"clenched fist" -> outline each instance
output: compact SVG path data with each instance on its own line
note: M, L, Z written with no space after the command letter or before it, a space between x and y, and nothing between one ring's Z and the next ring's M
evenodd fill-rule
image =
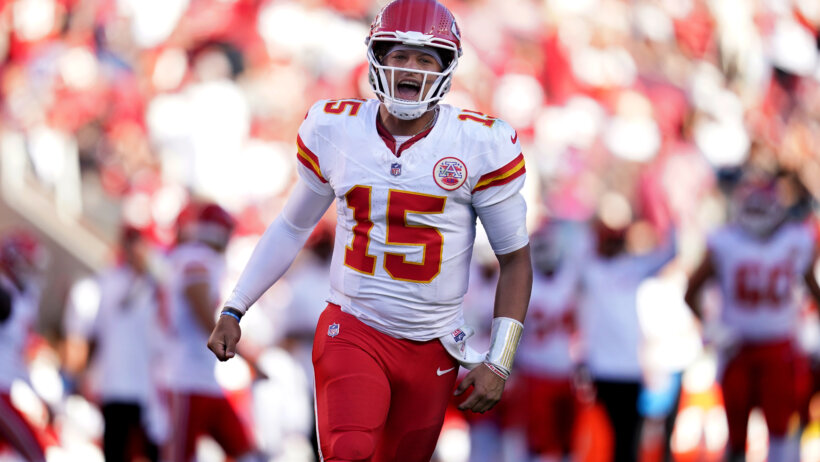
M237 344L241 336L241 329L237 320L230 316L220 316L208 340L208 347L220 361L225 361L235 356Z

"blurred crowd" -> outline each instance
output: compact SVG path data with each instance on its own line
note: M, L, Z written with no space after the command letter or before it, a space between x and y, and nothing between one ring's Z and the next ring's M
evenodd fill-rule
M0 20L3 150L25 152L31 171L45 188L56 191L62 207L89 220L113 238L120 220L150 230L159 242L170 243L174 218L191 196L215 199L243 218L241 234L258 232L276 211L293 178L292 138L307 109L317 98L370 97L362 42L370 21L383 2L351 1L178 0L173 2L94 0L4 0ZM679 220L691 225L714 189L714 170L749 163L794 171L813 194L820 194L818 165L810 150L818 134L817 27L820 7L808 0L707 1L703 0L465 1L448 2L462 25L466 51L447 102L503 118L519 130L531 166L532 202L538 212L583 219L591 214L602 191L615 190L649 210L652 196L667 199ZM676 172L675 181L663 181L668 171Z
M705 253L708 233L731 219L732 187L749 170L780 178L779 199L796 221L813 218L820 188L820 34L820 3L813 0L448 0L462 30L464 53L445 103L501 117L518 130L527 163L527 196L531 232L559 222L566 258L587 254L601 236L595 222L623 230L623 251L643 258L672 244L678 251L639 271L623 289L636 314L632 327L641 339L638 383L668 384L656 377L675 377L682 396L653 414L650 404L642 414L658 426L644 426L644 442L660 441L679 456L717 457L728 440L715 383L715 360L700 348L698 325L682 300L686 282ZM321 98L370 97L364 41L371 21L385 1L363 0L0 0L0 177L4 187L25 175L26 185L49 196L56 215L94 230L111 245L112 265L128 261L123 229L132 229L146 245L142 264L153 281L161 281L167 257L195 221L189 215L203 203L215 202L235 216L237 225L226 251L227 267L223 289L230 289L260 234L278 213L295 178L295 132L312 103ZM333 226L331 218L321 223L299 263L250 311L244 323L245 360L220 365L216 378L253 432L257 448L274 460L311 460L310 342L327 283L326 265ZM42 432L52 460L102 460L103 414L90 348L100 304L100 285L111 267L101 265L75 277L71 292L39 324L49 334L28 343L30 386L18 384L12 400ZM481 420L454 412L445 425L438 454L442 461L521 459L528 438L507 422L521 417L503 409ZM170 433L159 404L147 435L160 442ZM486 254L479 244L470 290L480 292ZM677 440L662 422L689 399L696 403L676 420ZM766 426L750 425L749 454L765 454L758 444ZM489 320L478 296L468 296L465 309L478 311L477 327ZM202 460L221 460L218 445L205 441L199 449ZM602 423L591 404L579 418L590 429ZM589 441L575 435L573 448L607 447L606 438ZM143 340L153 358L163 358L162 340ZM572 386L588 402L593 376ZM816 347L816 333L803 332L808 353ZM604 281L598 290L604 298L612 288ZM573 364L584 361L580 352L572 352Z

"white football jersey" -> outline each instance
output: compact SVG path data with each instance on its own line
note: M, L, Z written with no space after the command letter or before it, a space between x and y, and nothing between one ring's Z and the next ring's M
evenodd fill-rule
M469 264L475 235L476 213L473 207L489 206L519 193L525 174L524 160L516 132L503 121L478 113L441 104L437 121L426 136L417 135L401 145L398 157L381 136L376 121L380 102L373 100L320 101L313 106L299 130L298 143L299 174L318 193L335 195L337 212L336 240L331 269L331 290L329 300L372 327L395 337L422 341L438 338L463 324L462 300L467 288Z
M571 343L576 324L576 312L580 288L580 274L575 266L565 262L551 278L536 270L534 271L533 285L527 317L527 327L524 331L516 356L516 367L533 374L552 376L569 376L575 367L570 353Z
M154 386L152 379L152 363L155 354L152 333L156 328L159 302L158 289L155 283L146 276L137 274L128 266L122 265L101 274L98 280L100 289L100 304L94 324L93 334L98 344L95 358L99 367L99 391L102 402L134 402L146 404Z
M815 233L809 225L798 223L785 223L769 239L761 240L751 236L736 226L732 225L722 228L709 237L708 246L720 285L722 298L721 321L744 339L751 340L772 340L790 338L795 332L799 316L799 307L796 296L803 283L803 276L813 263Z
M168 354L168 388L177 391L207 394L221 394L221 389L215 379L214 371L217 359L207 347L209 334L198 320L184 293L188 285L204 282L210 285L215 317L219 301L221 284L226 268L224 256L203 244L192 242L178 246L168 257L168 270L166 292L168 307L169 338L171 342Z
M16 379L26 379L27 373L24 361L24 351L27 340L37 316L39 297L32 292L19 290L11 281L4 276L0 275L0 289L8 293L11 298L11 315L0 326L0 341L3 345L0 349L0 392L9 392L12 382Z

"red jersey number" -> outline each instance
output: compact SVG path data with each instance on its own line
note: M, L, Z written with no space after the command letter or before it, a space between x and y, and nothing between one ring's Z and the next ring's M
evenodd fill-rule
M384 252L384 268L391 278L410 282L429 283L440 273L443 249L443 237L437 229L429 226L408 224L407 214L436 214L443 213L447 197L436 196L406 191L390 190L388 194L386 244L400 246L423 246L423 257L421 262L410 262L400 253ZM369 233L373 226L371 219L371 187L356 185L345 196L348 208L352 209L355 223L351 245L346 247L344 265L362 273L371 275L375 273L376 257L368 253L370 240Z
M744 306L750 309L754 309L763 304L779 306L788 300L791 295L791 281L793 277L792 266L787 263L781 263L772 267L766 267L757 263L750 262L741 264L737 270L735 277L735 297Z
M324 112L331 114L342 114L346 112L348 116L357 116L360 109L363 103L363 100L332 100L325 104L324 108Z

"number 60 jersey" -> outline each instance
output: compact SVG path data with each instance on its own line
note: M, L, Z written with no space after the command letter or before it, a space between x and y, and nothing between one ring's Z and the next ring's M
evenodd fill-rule
M727 325L732 327L744 340L767 341L791 338L799 320L798 288L803 285L802 277L813 265L815 231L806 223L787 222L779 227L768 239L762 240L751 237L737 225L728 225L709 236L708 245L720 282L722 297L721 319Z
M395 337L424 341L447 334L463 324L462 301L467 288L469 267L475 235L476 208L487 207L519 194L525 175L524 160L516 132L502 120L440 104L438 119L432 128L404 142L395 155L392 137L377 123L379 100L320 101L312 107L300 128L297 141L300 177L317 193L336 196L337 219L335 247L331 267L331 292L328 300L378 330ZM519 235L511 249L494 249L502 255L527 245L527 236L522 217Z

